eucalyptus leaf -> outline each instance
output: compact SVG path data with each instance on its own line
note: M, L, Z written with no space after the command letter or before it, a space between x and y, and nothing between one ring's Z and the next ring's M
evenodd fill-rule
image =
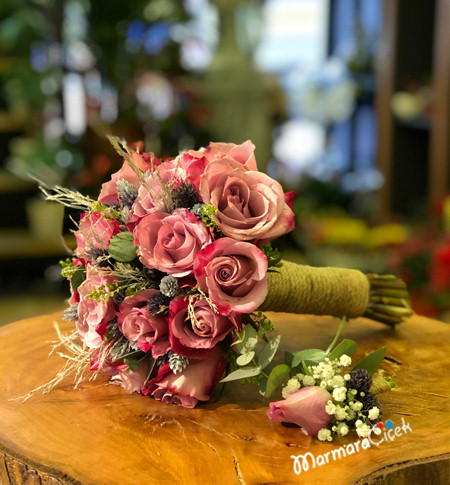
M244 367L235 371L232 372L225 377L219 382L227 382L255 376L259 375L261 371L261 367L247 366L249 367Z
M326 356L326 354L323 350L319 349L306 349L306 350L295 352L293 355L293 359L291 365L292 367L296 367L303 362L307 365L316 365L322 361L323 361Z
M357 348L357 344L353 340L347 339L343 339L339 344L328 356L330 360L338 359L343 355L345 354L349 356L353 355Z
M290 368L285 364L280 364L273 368L269 375L265 393L266 397L270 397L277 387L281 385L283 381L289 374Z
M274 357L279 345L281 336L277 334L277 336L270 338L268 342L259 354L258 359L258 364L263 370L271 362Z
M116 261L123 262L129 262L133 260L137 257L137 247L134 243L133 233L129 232L122 232L117 234L111 239L110 244L108 249L109 253Z
M86 277L86 272L84 268L79 268L73 273L72 277L70 281L73 291L77 292L80 285L85 281Z
M379 367L384 359L385 355L386 355L387 347L383 347L373 352L365 357L357 364L355 366L353 370L358 369L363 369L367 370L372 375Z
M251 362L255 354L254 350L249 352L245 353L240 355L236 360L236 363L240 366L244 366Z
M238 351L242 354L247 353L254 350L256 346L258 341L258 337L256 331L251 324L247 324L243 329L243 336L241 341L236 344Z

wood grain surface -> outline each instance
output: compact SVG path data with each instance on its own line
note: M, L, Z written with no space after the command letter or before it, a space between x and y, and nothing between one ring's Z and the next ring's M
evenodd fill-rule
M416 484L449 484L450 442L449 410L450 326L440 322L414 316L394 330L366 319L350 320L342 336L358 341L360 347L354 359L387 344L389 352L381 367L398 382L394 390L379 397L383 407L383 421L392 420L395 427L406 425L406 431L381 443L345 456L337 454L339 447L350 450L359 439L354 433L328 444L306 436L298 429L271 422L266 418L267 402L252 385L228 383L219 399L191 410L164 404L136 394L127 395L121 387L108 384L106 377L85 384L73 391L70 380L65 381L49 394L37 394L25 403L10 400L50 380L62 366L63 360L55 355L49 359L50 342L56 338L53 322L58 321L63 329L71 325L61 322L58 313L9 324L0 329L0 484L80 484L84 485L209 484L265 485L272 484ZM283 337L281 348L292 351L307 348L326 348L337 329L339 321L333 318L280 314L268 314ZM329 461L296 475L292 456L311 453L318 462L328 453Z

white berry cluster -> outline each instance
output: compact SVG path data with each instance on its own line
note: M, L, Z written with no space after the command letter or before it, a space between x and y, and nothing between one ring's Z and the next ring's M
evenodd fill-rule
M339 359L331 360L327 358L315 366L304 366L304 373L300 373L289 379L283 389L282 394L285 399L290 395L303 387L314 386L319 386L329 392L331 398L326 405L325 412L332 416L329 427L319 430L318 439L322 441L332 441L332 434L346 436L351 428L355 428L359 437L367 437L372 427L369 420L376 420L381 412L376 406L369 410L367 417L362 414L363 403L356 398L357 391L347 387L347 383L350 379L350 374L341 375L343 368L351 365L352 361L350 356L344 354ZM364 396L364 392L359 395Z

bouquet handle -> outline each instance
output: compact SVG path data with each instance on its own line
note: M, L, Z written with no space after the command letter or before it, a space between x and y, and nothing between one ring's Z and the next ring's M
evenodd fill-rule
M364 274L358 270L328 267L320 268L283 261L282 267L268 273L268 295L259 310L264 311L276 311L302 314L329 315L339 317L346 316L350 318L365 316L387 324L393 326L412 314L409 295L405 283L400 279L391 275Z

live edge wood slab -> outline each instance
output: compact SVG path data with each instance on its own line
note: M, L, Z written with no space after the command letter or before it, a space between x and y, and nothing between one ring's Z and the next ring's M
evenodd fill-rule
M266 418L267 403L252 385L228 383L219 400L189 410L161 403L136 394L128 395L119 387L107 384L107 378L84 384L80 390L73 390L68 379L49 394L37 394L25 403L10 400L50 380L62 366L63 360L55 355L48 359L50 341L55 340L54 321L59 321L62 328L70 328L69 324L61 323L59 313L12 323L0 329L0 484L162 485L169 484L229 484L246 485L279 484L417 484L449 484L450 442L449 423L450 325L413 315L395 330L366 319L350 320L343 335L359 342L358 359L371 350L387 345L388 353L381 367L396 380L397 388L379 397L383 407L383 422L391 419L395 427L405 427L377 446L355 450L358 439L355 433L329 444L305 436L299 429L271 422ZM307 348L326 348L338 328L338 319L286 314L268 314L282 336L282 348L292 351ZM309 470L296 474L292 457L310 452L318 463L314 469L309 455ZM332 460L332 451L341 447L348 451L347 456L335 454Z

